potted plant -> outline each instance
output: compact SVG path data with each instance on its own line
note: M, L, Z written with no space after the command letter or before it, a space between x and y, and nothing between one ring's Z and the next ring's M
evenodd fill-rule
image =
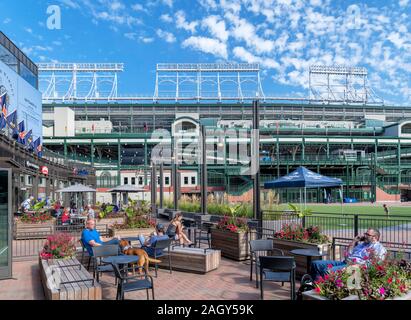
M123 237L136 236L140 234L147 236L155 231L156 220L149 216L150 210L146 201L142 201L138 206L136 201L131 201L129 206L125 211L125 222L122 224L117 223L112 225L109 229L109 235L112 237L118 236Z
M109 205L102 208L100 208L97 213L96 211L97 218L99 223L103 223L109 226L109 227L115 224L121 224L125 223L125 213L123 212L115 211L115 206L113 205Z
M327 275L318 279L315 283L315 289L304 293L303 294L304 299L309 300L411 300L411 262L405 260L401 258L388 258L383 261L375 258L371 254L367 263L363 265L358 265L352 264L343 269L335 271L329 271ZM357 285L354 284L357 280Z
M15 219L14 232L14 239L18 240L21 239L40 238L45 236L54 232L55 218L52 217L49 210L44 208L45 204L45 200L37 203L33 206L33 210L28 211L24 213L21 217Z
M249 259L249 240L255 238L255 233L250 233L246 218L242 217L238 217L238 213L241 212L243 204L230 207L230 215L225 215L219 222L216 227L211 229L211 248L222 250L221 251L222 256L239 261Z
M64 233L59 233L48 236L43 248L40 254L41 259L47 260L52 259L69 259L74 257L76 253L76 248L75 244L74 239L70 234Z
M282 250L285 255L293 256L290 250L299 249L311 249L318 250L320 254L326 253L329 254L331 250L331 245L330 240L327 235L322 234L320 228L316 226L303 227L301 224L295 223L286 223L281 226L280 231L274 233L273 238L273 243L274 247ZM307 267L307 261L306 257L300 256L294 256L296 261L296 274L300 276L306 273Z

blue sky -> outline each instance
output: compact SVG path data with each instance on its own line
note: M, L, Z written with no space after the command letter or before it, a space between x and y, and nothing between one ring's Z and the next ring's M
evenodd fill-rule
M308 67L314 64L330 65L335 64L362 66L368 68L370 85L388 103L411 105L411 0L377 1L356 2L352 1L306 0L244 0L240 1L222 0L151 0L147 1L127 0L1 0L0 5L0 28L36 62L58 61L63 62L125 62L125 72L121 74L119 82L119 94L152 94L154 90L156 62L258 62L262 70L264 93L279 96L308 96ZM47 25L47 9L48 5L60 5L63 24L61 30L48 30Z

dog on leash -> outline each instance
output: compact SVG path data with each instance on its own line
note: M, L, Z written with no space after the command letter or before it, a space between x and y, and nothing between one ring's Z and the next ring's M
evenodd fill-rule
M139 257L138 261L132 265L137 265L139 268L137 273L141 274L141 267L145 266L144 267L147 273L148 273L149 269L149 264L150 262L155 263L161 263L161 260L150 258L146 251L140 248L133 248L129 243L127 240L121 240L120 242L120 246L124 255L135 255ZM135 271L133 267L133 269L133 274Z

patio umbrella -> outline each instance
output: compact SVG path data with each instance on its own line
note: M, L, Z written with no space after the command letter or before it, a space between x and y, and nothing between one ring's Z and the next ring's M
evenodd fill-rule
M300 166L294 171L285 176L279 178L275 180L267 182L263 185L266 189L285 188L300 188L300 201L301 199L301 189L304 188L304 209L306 206L306 188L335 187L342 187L343 183L341 179L324 176L320 174L314 172L302 166Z
M137 187L132 185L120 185L118 186L108 190L108 192L118 194L116 193L120 193L120 199L122 194L123 196L123 204L126 205L128 204L128 193L135 193L142 192L146 191L142 188Z
M80 184L75 184L62 189L56 191L56 192L65 193L75 194L76 196L76 200L77 210L79 207L79 201L80 195L82 195L84 193L94 193L97 191L96 190L90 187Z

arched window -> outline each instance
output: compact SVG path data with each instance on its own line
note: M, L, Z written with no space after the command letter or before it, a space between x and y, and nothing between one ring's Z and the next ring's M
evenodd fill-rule
M401 127L401 134L411 134L411 123L405 123L407 124L403 124Z

